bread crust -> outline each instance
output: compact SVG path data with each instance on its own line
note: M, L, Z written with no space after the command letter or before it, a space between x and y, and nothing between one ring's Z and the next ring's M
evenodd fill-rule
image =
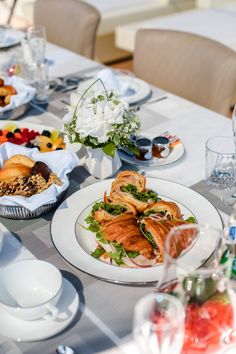
M17 154L13 156L7 160L5 160L3 166L11 165L16 164L20 164L28 167L31 168L34 166L35 162L35 161L31 159L27 156L25 155Z
M29 175L31 168L27 166L20 164L9 164L5 166L3 166L0 170L0 181L7 181L16 179L18 177L25 177Z

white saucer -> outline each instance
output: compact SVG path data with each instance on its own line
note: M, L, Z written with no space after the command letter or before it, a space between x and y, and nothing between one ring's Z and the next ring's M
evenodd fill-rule
M64 329L71 323L74 318L76 314L78 309L79 301L78 295L74 287L67 279L63 278L63 291L61 297L58 304L59 314L58 318L54 321L41 319L33 321L25 321L11 315L7 311L0 307L0 335L10 338L17 341L27 342L32 341L36 341L48 338L60 332Z

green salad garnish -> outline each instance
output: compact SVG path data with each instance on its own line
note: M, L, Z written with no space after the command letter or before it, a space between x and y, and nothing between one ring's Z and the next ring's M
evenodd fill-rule
M147 202L151 200L153 201L157 201L158 200L158 196L157 195L154 191L150 190L146 190L145 192L138 192L137 187L131 184L127 184L129 185L123 186L121 187L121 191L124 192L130 193L134 198L143 202Z
M155 249L157 248L157 247L152 235L151 234L151 233L146 230L145 225L144 223L141 223L140 227L141 231L143 234L145 236Z
M96 202L93 206L91 215L92 214L96 211L100 210L104 210L110 214L113 215L119 215L125 212L127 209L125 206L116 204L100 202Z
M90 254L95 258L98 259L102 256L101 255L105 253L105 250L102 248L96 248L96 250Z

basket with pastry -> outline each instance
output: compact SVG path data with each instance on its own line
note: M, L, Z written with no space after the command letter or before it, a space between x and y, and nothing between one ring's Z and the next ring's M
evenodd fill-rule
M59 151L45 153L43 157L39 152L20 147L10 143L6 143L0 147L1 166L0 171L0 215L5 217L17 219L23 219L35 217L50 210L56 206L69 186L68 174L72 169L78 165L78 159L75 153L66 150L61 152L59 157Z
M92 251L91 255L100 260L115 265L125 267L148 267L157 265L164 262L164 246L165 240L168 234L173 227L191 222L197 222L192 215L186 219L182 214L181 210L178 204L172 201L162 199L158 196L157 192L146 188L146 178L138 173L133 171L123 171L117 175L111 186L110 195L104 190L104 199L93 204L91 211L86 219L88 225L87 230L91 231L91 237L95 237L97 247ZM181 244L176 245L173 250L173 256L178 257L181 253L189 248L196 235L190 234L183 231L183 236Z
M0 119L15 119L19 117L26 112L29 107L29 103L33 98L36 92L35 88L30 86L21 78L14 76L12 77L0 78Z

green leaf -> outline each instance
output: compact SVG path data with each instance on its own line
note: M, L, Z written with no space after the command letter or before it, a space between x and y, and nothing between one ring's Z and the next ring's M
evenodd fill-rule
M128 257L132 259L135 258L140 255L140 252L136 251L128 251L126 252L128 256Z
M105 250L102 248L98 248L93 252L91 254L92 256L97 259L101 257L101 255L105 253Z
M197 221L194 217L190 217L185 220L187 223L197 223Z
M108 143L105 145L104 145L102 149L104 153L113 158L114 158L116 149L116 145L114 143L110 142Z
M156 201L158 200L158 196L157 195L154 191L150 190L147 190L143 192L138 192L137 187L131 184L127 184L129 185L123 186L121 187L121 191L124 192L126 192L132 195L134 198L143 202L147 202L151 200Z
M131 143L127 143L126 145L127 149L133 153L134 155L138 156L140 155L140 151L139 150L136 146Z

